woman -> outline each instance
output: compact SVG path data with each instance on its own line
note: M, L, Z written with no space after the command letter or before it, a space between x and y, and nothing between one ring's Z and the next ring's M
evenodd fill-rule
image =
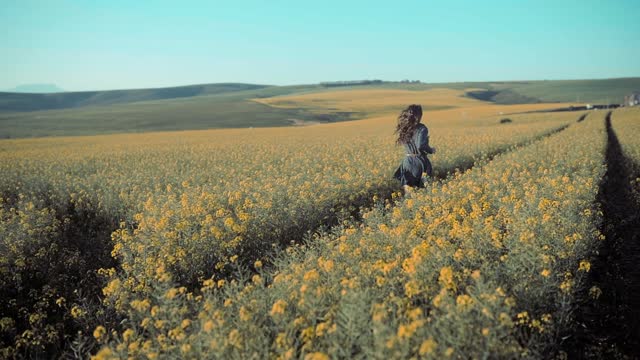
M394 175L396 179L400 180L405 190L405 194L410 192L412 188L417 187L422 188L424 186L421 174L425 173L430 176L433 174L431 164L427 158L427 154L434 154L437 150L429 146L429 136L427 127L424 124L420 123L422 115L422 106L413 104L402 111L398 118L397 128L395 132L398 136L396 143L404 145L406 155Z

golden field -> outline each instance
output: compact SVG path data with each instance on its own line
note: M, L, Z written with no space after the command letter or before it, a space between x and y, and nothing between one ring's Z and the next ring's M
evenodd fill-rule
M347 112L353 112L367 114L369 118L382 115L386 117L395 115L409 104L422 104L423 108L437 121L466 121L498 115L571 106L571 103L536 104L502 105L493 105L486 102L473 99L465 96L465 92L473 89L459 90L442 88L444 89L414 90L391 89L339 90L314 93L289 95L253 100L266 105L287 108L303 108L325 113L338 111Z
M273 106L320 107L346 111L365 111L373 117L358 121L301 127L195 131L0 141L0 215L2 291L0 341L3 356L59 354L65 342L81 353L99 350L97 358L224 358L429 357L535 356L549 350L570 321L573 297L590 267L589 258L599 242L599 215L595 197L604 169L604 112L591 112L584 122L575 123L581 113L515 113L562 106L553 104L498 106L462 98L454 90L399 91L362 90L260 99ZM419 103L444 109L425 112L424 118L438 153L431 157L437 179L407 200L399 195L399 185L390 179L404 152L394 145L394 115L401 103ZM615 110L630 119L637 119L637 111ZM514 121L510 124L498 124L506 115Z
M502 357L535 356L542 353L569 317L572 294L590 268L589 256L599 240L597 209L594 205L598 182L603 173L602 158L605 142L603 119L594 118L532 145L501 155L486 165L472 169L445 182L438 182L405 201L381 205L363 214L364 222L339 227L300 246L290 248L274 260L275 267L263 270L260 263L256 265L256 274L230 282L216 276L204 281L199 292L174 285L164 269L156 269L153 291L139 298L121 289L122 278L109 283L107 294L115 304L124 305L132 326L111 340L97 357L167 355L171 357L269 358L380 357L404 358L417 355L432 358L494 355Z
M634 172L639 173L640 167L640 137L637 135L640 134L640 124L637 120L638 116L636 109L620 109L615 112L613 126L617 133L617 135L621 144L622 150L631 161L629 165L635 170ZM636 189L640 190L640 180L638 180Z

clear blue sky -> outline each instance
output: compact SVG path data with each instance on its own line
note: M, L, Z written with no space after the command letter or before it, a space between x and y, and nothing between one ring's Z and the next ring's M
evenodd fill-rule
M31 83L54 83L67 90L135 88L221 82L240 82L285 85L337 80L366 79L401 80L405 78L433 82L494 80L606 78L640 76L640 0L596 1L591 0L427 1L302 1L247 1L237 0L215 1L69 0L51 1L3 0L0 10L0 89Z

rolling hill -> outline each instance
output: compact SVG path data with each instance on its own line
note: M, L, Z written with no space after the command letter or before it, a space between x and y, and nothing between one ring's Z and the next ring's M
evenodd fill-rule
M577 102L597 104L620 104L625 96L632 92L640 90L640 78L618 78L616 79L581 80L528 81L518 82L499 82L483 84L477 87L484 90L469 91L468 96L481 100L495 102L501 104L547 102Z
M640 78L592 80L440 83L414 83L384 82L360 85L332 87L319 84L286 86L277 86L231 83L209 84L150 89L72 92L47 94L33 94L0 92L0 138L105 134L110 133L255 127L286 126L311 122L332 122L358 119L375 115L378 111L374 103L370 108L354 107L347 101L337 106L331 102L334 95L315 100L313 94L355 91L422 91L434 89L451 89L459 91L459 100L437 106L454 106L465 101L464 97L496 104L523 104L565 102L602 103L606 102L619 103L625 95L640 88ZM289 105L286 96L303 96ZM426 97L423 103L428 109L430 98ZM396 111L396 104L385 109Z
M32 111L75 108L90 106L101 106L136 102L182 98L218 94L231 92L266 88L268 85L262 85L231 83L221 83L219 84L208 84L161 88L124 90L94 91L72 92L44 94L26 93L16 93L0 92L0 111Z

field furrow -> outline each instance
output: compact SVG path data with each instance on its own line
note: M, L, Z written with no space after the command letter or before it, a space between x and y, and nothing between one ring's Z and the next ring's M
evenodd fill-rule
M577 315L577 325L570 335L567 348L572 357L587 358L633 358L637 355L640 338L640 245L640 193L638 189L640 150L640 111L632 109L621 109L607 115L606 122L608 141L606 156L607 171L600 186L598 197L603 213L602 233L607 237L601 245L586 287L580 297L582 302Z

